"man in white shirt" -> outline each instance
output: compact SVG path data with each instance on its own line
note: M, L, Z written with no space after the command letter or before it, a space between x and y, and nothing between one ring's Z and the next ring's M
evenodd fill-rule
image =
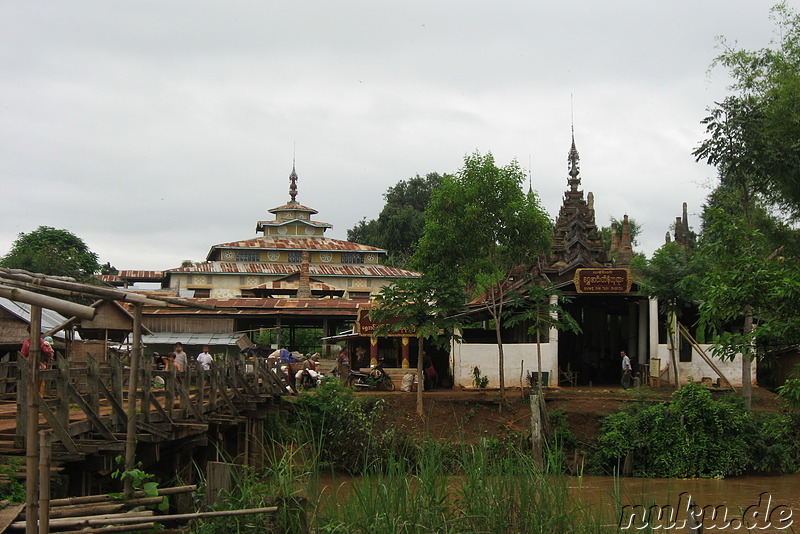
M624 389L629 389L631 384L632 374L632 370L631 363L629 358L623 349L620 353L622 360L622 376L621 383Z
M204 371L209 371L213 362L213 357L210 355L208 346L204 346L203 351L197 356L196 360L201 366Z

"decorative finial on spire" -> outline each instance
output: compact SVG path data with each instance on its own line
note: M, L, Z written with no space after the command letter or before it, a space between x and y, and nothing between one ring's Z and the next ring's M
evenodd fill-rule
M298 177L295 168L295 159L293 156L293 166L292 171L289 178L290 180L290 188L289 193L290 191L291 202L296 202L297 188L297 183Z
M571 147L568 156L570 180L568 180L572 191L577 191L577 188L580 183L580 179L578 177L580 171L579 168L579 155L575 144L574 131L574 124L572 130L572 138Z

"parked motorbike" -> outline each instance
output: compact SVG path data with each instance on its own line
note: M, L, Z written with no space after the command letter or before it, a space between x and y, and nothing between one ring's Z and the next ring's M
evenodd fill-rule
M351 370L346 385L354 387L358 389L367 389L374 390L379 389L387 391L393 391L395 386L392 380L383 368L383 364L380 364L365 371L357 371Z

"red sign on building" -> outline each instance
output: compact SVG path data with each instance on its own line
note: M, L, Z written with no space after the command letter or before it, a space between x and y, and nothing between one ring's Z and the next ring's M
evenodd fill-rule
M590 269L577 269L574 276L574 283L578 293L629 293L632 285L632 277L629 269L620 268Z
M355 323L355 333L362 336L371 336L380 325L371 319L368 314L370 310L361 308L358 311L357 319ZM387 337L398 336L403 337L415 335L414 331L406 328L403 328L398 330L387 332L382 334L381 337ZM397 320L393 321L389 321L388 324L392 324L397 322Z

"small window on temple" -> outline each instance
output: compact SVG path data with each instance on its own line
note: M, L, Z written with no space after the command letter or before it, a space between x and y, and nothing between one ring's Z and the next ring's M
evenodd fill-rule
M361 253L342 253L341 258L341 262L345 264L357 264L364 263L364 255Z
M288 254L288 261L294 263L301 263L302 261L302 251L289 251Z
M260 261L259 252L257 251L236 251L236 260L244 262L256 262Z

